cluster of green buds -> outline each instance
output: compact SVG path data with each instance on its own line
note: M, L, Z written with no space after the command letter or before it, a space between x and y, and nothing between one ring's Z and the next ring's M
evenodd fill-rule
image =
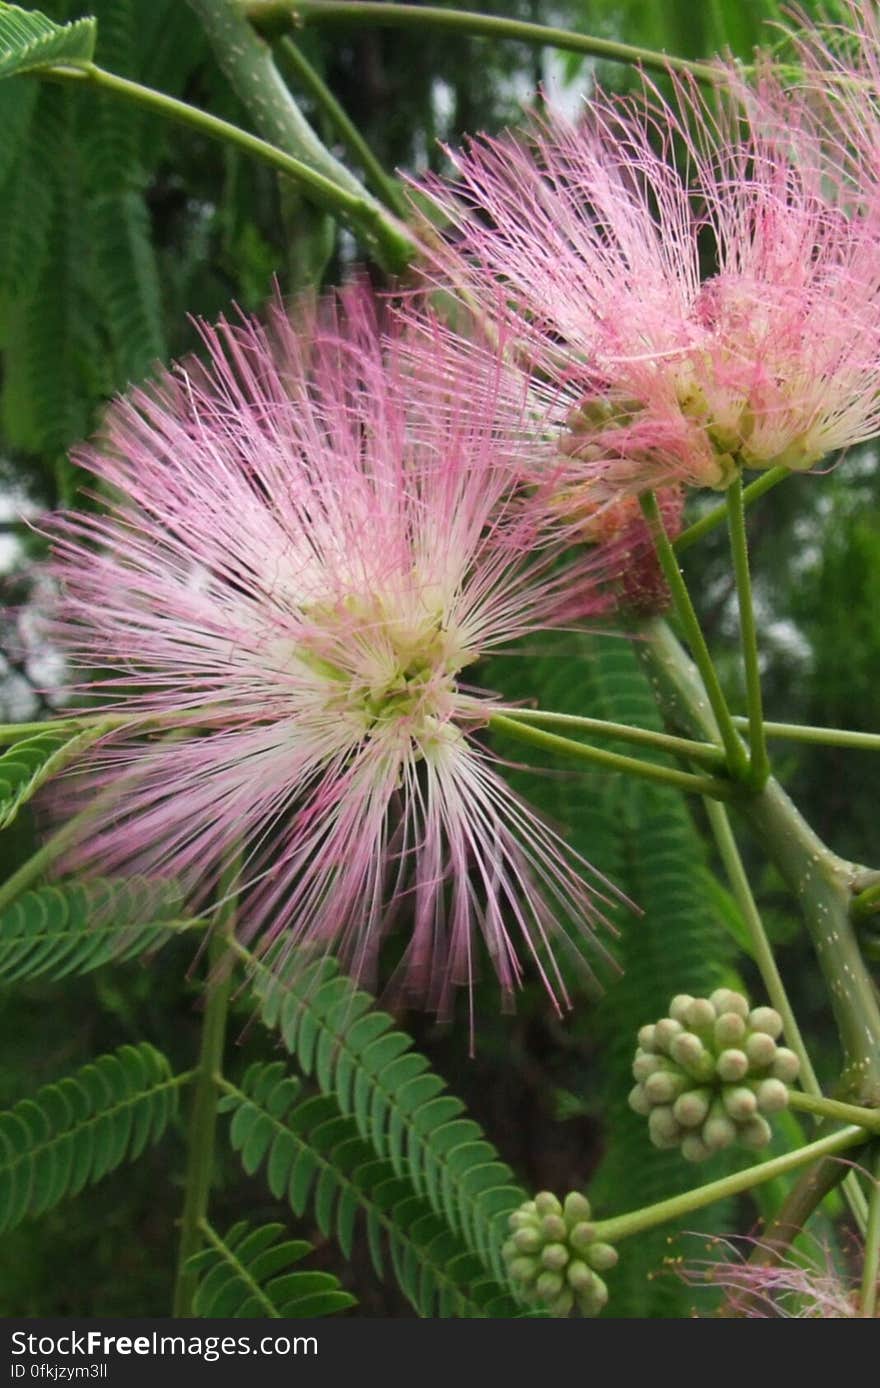
M608 1289L600 1274L614 1267L618 1260L617 1249L597 1239L588 1199L576 1192L570 1192L562 1203L553 1193L544 1190L509 1215L511 1234L502 1251L509 1276L517 1292L527 1303L544 1308L556 1317L567 1317L574 1309L586 1316L597 1316L608 1300Z
M647 1118L651 1140L660 1149L680 1147L683 1157L696 1163L735 1143L756 1151L768 1144L772 1132L765 1116L787 1107L790 1086L797 1078L800 1063L792 1051L777 1044L784 1026L778 1013L768 1006L751 1009L746 996L722 987L704 999L681 994L672 999L668 1016L641 1029L632 1071L637 1083L629 1096L630 1108Z

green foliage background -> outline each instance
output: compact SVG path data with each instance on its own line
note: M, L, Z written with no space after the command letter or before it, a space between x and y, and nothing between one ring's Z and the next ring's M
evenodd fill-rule
M81 500L81 481L65 450L95 427L107 398L148 373L151 363L195 348L190 314L213 318L230 304L257 311L273 290L336 282L351 269L356 251L271 171L225 148L94 94L17 77L0 87L0 485L37 508ZM596 1004L581 1001L563 1023L551 1015L540 989L528 987L515 1016L499 1016L491 978L478 988L478 1055L468 1058L467 1026L444 1027L416 1014L401 1020L485 1130L524 1188L591 1188L604 1215L684 1188L692 1175L674 1155L656 1153L625 1104L633 1035L640 1024L663 1013L672 993L754 978L729 934L736 910L714 880L694 809L671 791L547 766L545 774L510 773L579 850L641 905L643 915L615 912L623 974ZM880 510L875 457L864 452L824 479L795 479L762 502L754 534L755 576L766 640L768 715L861 728L875 727L879 658ZM506 44L419 32L312 26L301 44L389 170L443 166L439 142L511 122L542 80L571 97L595 80L592 64ZM167 1314L183 1161L180 1118L168 1112L170 1143L5 1237L0 1265L0 1313L8 1315ZM183 933L148 964L102 964L62 985L46 975L0 992L0 1104L6 1108L98 1055L148 1039L181 1071L193 1064L199 1028L196 945ZM191 11L181 0L45 0L40 8L59 22L89 12L99 19L98 59L102 65L249 126L247 115L220 74ZM727 45L745 59L778 9L770 0L669 0L651 6L629 0L495 0L492 12L552 22L698 58ZM653 726L658 716L630 645L616 636L569 637L491 663L483 682L516 699L539 691L544 706ZM802 753L787 747L779 766L806 812L839 852L869 859L876 820L874 777L863 759L843 751ZM670 1273L654 1276L668 1247L664 1230L626 1248L607 1315L686 1316L695 1295ZM821 1064L831 1031L811 959L780 883L769 872L758 882L784 968ZM357 1294L363 1315L413 1315L392 1283L378 1283L362 1236L343 1259L328 1224L304 1201L298 1233L317 1246L318 1264ZM0 653L0 712L5 718L41 716L41 652L25 642L20 622L11 624ZM278 1218L280 1201L245 1176L227 1153L220 1158L216 1227ZM731 591L722 540L716 535L692 555L706 625L717 642L731 632ZM39 539L6 520L19 545L0 605L38 602ZM254 1020L252 1003L237 1002L231 1036L242 1066L276 1061L278 1044ZM0 834L3 868L10 870L32 850L38 828L27 813ZM749 1227L755 1208L715 1210L688 1228ZM619 87L633 78L625 68L601 65L601 77Z

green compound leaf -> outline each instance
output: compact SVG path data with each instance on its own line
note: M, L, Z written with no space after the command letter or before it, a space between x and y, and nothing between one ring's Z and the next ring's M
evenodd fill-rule
M0 829L7 827L15 818L19 810L44 784L102 736L106 729L99 725L71 734L70 729L50 729L14 744L0 755Z
M14 165L27 140L39 89L37 84L26 78L0 84L0 127L3 131L3 139L0 143L0 186Z
M334 1275L323 1272L289 1270L314 1250L307 1241L283 1239L284 1231L282 1224L274 1223L254 1228L242 1220L221 1237L207 1224L202 1227L210 1245L187 1260L186 1268L200 1276L193 1302L193 1314L207 1318L253 1318L316 1317L336 1314L357 1304L355 1298L341 1287Z
M111 1172L125 1161L132 1161L161 1137L177 1110L178 1092L184 1078L173 1076L167 1059L148 1043L122 1047L41 1090L0 1115L0 1232L10 1229L29 1216L37 1216Z
M110 389L96 344L97 327L91 305L89 278L90 249L83 211L81 163L75 92L48 85L41 91L29 138L4 188L4 214L0 221L0 246L7 257L0 266L0 314L3 318L4 362L2 393L2 427L14 446L54 457L63 477L68 464L60 459L71 443L87 432L96 389Z
M488 1276L483 1261L472 1253L454 1228L453 1210L439 1216L424 1197L414 1190L412 1181L386 1158L377 1159L373 1146L361 1135L355 1118L343 1113L332 1094L303 1099L300 1083L286 1072L282 1062L251 1065L238 1088L228 1083L221 1107L231 1114L230 1140L250 1175L263 1165L269 1186L276 1199L285 1199L300 1217L310 1208L323 1235L336 1237L345 1256L350 1257L360 1217L377 1275L384 1277L388 1260L404 1295L424 1318L514 1318L523 1314L503 1284ZM455 1146L450 1155L460 1157L459 1181L466 1185L470 1170L486 1172L481 1153L467 1154L463 1146Z
M55 979L87 972L107 963L126 961L157 947L182 931L203 927L204 922L186 916L180 891L176 883L134 876L126 880L99 879L48 886L25 892L0 913L0 982L7 983L38 976Z
M429 1208L446 1222L491 1278L504 1283L500 1249L507 1237L507 1214L527 1198L476 1122L461 1117L464 1105L446 1091L445 1082L430 1070L427 1060L414 1051L411 1038L396 1028L392 1017L374 1007L374 1000L340 972L334 961L324 960L304 966L298 959L274 962L251 960L253 983L266 1025L279 1030L286 1046L306 1074L315 1078L324 1095L330 1095L343 1114L354 1119L355 1130L397 1177L404 1177Z
M25 10L10 4L0 3L0 78L54 66L85 66L93 60L97 28L95 19L86 17L64 25L58 25L39 11Z
M113 359L113 380L119 387L141 379L166 352L162 326L160 283L150 217L143 191L150 179L142 153L144 122L142 110L103 93L94 101L93 120L79 133L87 182L92 196L87 199L88 232L94 271L94 284ZM136 6L133 0L94 0L100 28L98 56L102 66L128 78L137 77L146 58L142 45L143 6Z

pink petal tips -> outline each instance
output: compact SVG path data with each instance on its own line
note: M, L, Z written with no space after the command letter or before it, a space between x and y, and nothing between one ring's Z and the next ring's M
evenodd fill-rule
M560 422L561 452L569 459L568 478L595 506L615 505L622 494L677 484L724 489L743 468L808 469L829 454L880 432L880 239L876 217L849 217L843 174L830 163L804 96L786 91L768 69L755 88L704 95L683 79L670 103L651 90L625 101L597 94L576 124L554 115L534 120L525 136L477 137L453 156L455 178L429 180L425 188L446 219L447 242L435 255L438 272L483 317L503 323L539 362L541 378L569 401Z
M131 717L103 742L80 779L89 809L71 862L83 870L170 875L205 899L231 855L242 852L239 935L259 950L278 940L284 951L339 951L358 977L371 974L393 919L409 937L399 973L408 994L442 1012L455 984L472 985L482 942L507 996L519 985L526 959L532 959L558 1006L566 991L551 949L578 939L592 941L602 898L554 832L508 788L476 734L492 715L492 699L466 683L473 664L502 644L561 618L602 608L596 560L565 562L544 540L540 496L521 487L523 455L538 448L514 407L510 372L484 354L484 370L450 355L445 334L425 320L416 336L399 326L382 335L367 294L357 290L309 314L298 330L278 308L267 330L249 320L202 329L208 364L186 363L111 407L103 442L78 456L98 480L107 511L66 514L51 523L60 600L58 636L73 663L106 672L86 686L103 709Z
M676 1270L688 1285L723 1288L726 1294L720 1313L725 1317L744 1318L860 1318L864 1313L860 1306L860 1271L866 1251L855 1239L849 1239L851 1246L841 1250L826 1246L808 1234L802 1234L799 1251L784 1253L771 1243L746 1237L710 1240L706 1248L714 1257L677 1263Z

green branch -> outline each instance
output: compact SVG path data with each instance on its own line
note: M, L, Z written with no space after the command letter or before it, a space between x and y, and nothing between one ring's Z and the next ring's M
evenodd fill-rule
M880 911L880 884L874 884L855 896L851 905L851 915L856 920L868 918Z
M393 178L386 172L359 130L320 75L293 41L288 37L283 37L279 45L282 55L303 87L325 113L339 137L362 168L366 178L377 194L396 215L405 219L409 210L403 191Z
M525 723L567 728L614 740L645 746L717 769L724 767L724 753L715 743L698 742L664 733L600 719L545 710L514 707L499 710L506 718Z
M727 493L728 516L732 556L737 590L740 623L741 647L746 683L750 755L749 780L756 789L762 788L770 773L770 768L763 725L763 711L758 646L749 564L742 482L739 476L729 487Z
M869 1203L869 1211L866 1235L860 1303L860 1315L865 1318L874 1318L877 1312L878 1282L880 1275L880 1153L878 1153L873 1172L873 1185Z
M535 747L608 770L621 772L675 787L685 791L724 800L733 799L738 793L737 787L721 779L682 771L593 747L526 724L514 718L495 713L489 717L489 727Z
M728 514L728 509L726 501L715 507L698 520L681 532L672 543L676 551L682 553L709 532L726 521ZM776 467L765 471L760 477L743 489L743 503L746 507L791 475L791 469Z
M860 1126L873 1133L880 1135L880 1108L867 1108L796 1090L789 1090L789 1104L792 1109L811 1114L818 1117Z
M132 734L152 732L170 728L166 736L182 735L189 729L207 728L218 721L222 724L228 719L229 706L219 701L211 705L186 711L95 713L74 714L61 718L0 725L0 745L14 743L29 737L62 730L76 731L101 727L103 731L126 730Z
M870 1121L862 1125L869 1126L876 1119L880 1127L880 1112L874 1114L870 1110L825 1099L801 1034L750 886L725 808L707 798L705 808L730 885L742 913L749 934L752 952L770 1001L782 1018L786 1040L800 1060L800 1081L807 1092L790 1091L791 1107L849 1123L859 1123L866 1114ZM866 1211L864 1198L854 1173L849 1173L844 1180L845 1193L858 1224L863 1229Z
M207 957L207 995L203 1017L199 1059L188 1135L184 1206L182 1214L173 1313L174 1317L191 1317L193 1300L199 1275L186 1267L188 1260L201 1246L212 1181L219 1086L225 1045L227 1014L233 974L229 946L236 908L234 889L240 872L240 856L236 854L221 877L218 892L221 903Z
M861 1127L852 1126L817 1140L803 1147L657 1203L595 1224L596 1240L616 1244L619 1240L691 1214L707 1205L738 1195L768 1181L787 1174L819 1158L839 1153L869 1140L869 1134Z
M867 1214L867 1203L859 1185L856 1171L852 1166L833 1157L826 1156L802 1172L776 1212L765 1227L749 1258L750 1265L764 1267L778 1266L785 1258L789 1248L802 1233L808 1221L825 1198L843 1182L852 1206L856 1195L864 1208L857 1220L861 1229L866 1228Z
M295 24L325 23L368 24L372 27L409 27L437 29L489 38L514 40L541 47L550 47L662 72L687 73L699 81L714 86L726 81L723 69L673 56L647 48L570 32L559 28L450 8L396 3L374 3L364 0L239 0L241 11L256 25L285 20Z
M304 162L335 184L356 196L363 196L364 191L355 176L333 156L309 124L277 70L270 47L255 33L233 0L186 0L196 15L231 86L250 113L259 132L270 143Z
M848 1095L872 1106L880 1104L880 1001L862 955L850 915L854 887L861 869L837 856L808 825L778 782L771 777L759 794L739 796L736 804L764 851L779 870L799 904L825 978L847 1064L844 1081ZM672 725L703 736L714 736L716 729L710 705L698 672L665 622L646 623L633 647L642 660L648 664L657 698Z
M403 269L415 256L415 246L404 227L391 219L387 211L367 195L350 192L304 162L265 140L229 122L165 94L109 72L93 64L78 67L51 67L35 72L34 76L57 81L83 84L104 91L184 125L207 137L229 143L296 181L310 201L339 217L372 248L390 268Z
M722 805L707 798L705 808L724 868L747 929L753 958L758 967L769 1000L782 1019L786 1040L799 1058L801 1069L801 1081L812 1094L821 1097L821 1089L803 1040L747 877L726 810ZM851 1116L846 1121L856 1121Z
M809 826L779 784L771 779L762 793L741 807L765 852L771 857L800 903L828 988L847 1062L846 1086L853 1096L871 1104L880 1104L880 1006L872 978L865 964L850 917L854 868L829 849Z
M748 761L739 735L733 725L725 698L683 576L666 531L659 506L653 491L641 494L640 502L675 609L703 682L726 754L728 766L732 774L744 779L748 771Z
M770 721L765 720L763 726L767 737L804 743L863 750L880 751L880 734ZM747 728L749 719L735 715L732 720L737 727Z
M35 736L54 731L68 730L72 733L79 727L85 727L94 722L103 721L97 716L93 719L62 718L9 724L0 724L0 745L8 745Z

